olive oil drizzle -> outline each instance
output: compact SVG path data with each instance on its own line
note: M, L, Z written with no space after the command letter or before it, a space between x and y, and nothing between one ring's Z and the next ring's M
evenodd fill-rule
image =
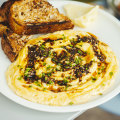
M28 60L24 73L24 80L28 83L33 83L36 81L41 80L41 82L48 84L57 84L60 86L68 86L66 87L72 86L68 83L73 80L79 78L80 81L83 75L83 74L87 74L89 73L89 69L93 63L93 61L90 61L90 62L83 65L81 64L82 60L81 56L82 57L88 56L87 55L87 53L79 48L76 47L76 44L82 42L86 42L91 44L94 52L94 54L100 61L100 63L106 63L105 61L106 57L103 54L99 49L98 46L99 42L94 36L88 37L81 37L77 35L76 38L77 39L72 40L70 45L66 46L61 46L63 49L59 55L58 56L56 52L51 52L52 48L53 47L46 48L46 43L50 43L51 46L55 44L55 43L54 40L52 40L48 38L45 39L45 43L44 41L40 46L38 45L36 45L28 46L28 51L27 62ZM39 63L38 59L38 57L40 61L44 62L44 61L47 57L51 57L51 61L55 64L60 66L60 69L54 68L53 68L51 72L42 73L42 75L40 76L36 75L35 62L38 61ZM72 77L70 77L64 78L64 76L62 76L63 78L63 80L56 80L52 78L51 79L52 74L58 71L62 71L64 72L73 69L74 73ZM77 58L75 58L76 53L79 57ZM57 39L56 41L61 40L61 38ZM45 63L42 65L46 65L46 63ZM48 69L50 69L49 67Z

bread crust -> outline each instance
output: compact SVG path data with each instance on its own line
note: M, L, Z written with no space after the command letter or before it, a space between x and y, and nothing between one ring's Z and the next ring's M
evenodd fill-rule
M12 52L12 48L11 48L9 43L2 37L1 40L1 45L4 52L10 60L12 63L14 61L16 57L16 53Z
M0 10L0 22L7 22L7 18L8 16L9 10L14 1L10 0L5 2L1 5Z
M71 20L65 16L61 14L58 12L57 13L62 16L64 16L61 18L64 18L60 21L49 22L49 21L46 23L47 22L43 23L45 22L41 23L33 23L29 24L29 22L25 24L24 25L21 21L15 20L16 19L12 16L14 15L13 6L15 6L15 4L13 4L10 9L9 16L8 16L10 28L16 33L21 35L22 34L30 35L31 34L45 33L49 33L62 30L72 29L74 26ZM20 2L19 0L18 2Z
M12 62L15 60L18 55L20 51L24 46L28 40L32 38L32 36L28 36L24 35L23 37L23 35L21 36L17 34L12 32L13 31L8 30L7 33L3 34L3 37L1 39L1 45L4 52L10 60Z
M11 18L13 17L9 16L10 26L11 29L16 33L21 35L22 34L28 35L32 34L47 33L51 33L57 31L63 30L72 29L74 26L70 20L69 21L65 21L57 23L57 22L44 24L38 25L34 25L28 26L30 25L22 26L22 25L18 23L13 19Z
M6 23L2 22L0 24L0 37L2 37L4 33L7 33L5 32L9 29Z
M5 2L1 5L0 10L0 37L4 36L2 35L5 34L8 29L9 31L8 17L9 10L11 5L12 5L14 1L10 0Z

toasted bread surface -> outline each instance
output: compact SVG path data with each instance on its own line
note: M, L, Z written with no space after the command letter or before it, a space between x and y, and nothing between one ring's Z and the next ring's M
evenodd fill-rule
M4 34L1 40L1 42L2 48L5 54L7 55L11 62L13 62L16 58L18 56L19 52L24 46L29 39L33 37L31 36L23 35L19 35L15 33L11 32L13 31L8 30L7 33Z
M3 22L1 23L0 24L0 37L2 37L4 33L7 33L5 32L9 29L7 25L5 25L7 24Z
M0 8L0 22L7 22L7 18L9 11L10 6L12 5L14 1L10 0L5 2L4 2Z
M74 27L74 26L70 19L62 14L59 13L58 9L54 8L50 3L45 0L21 0L19 1L15 1L12 5L10 9L9 17L9 23L11 28L15 33L20 34L28 34L45 33L52 32L60 30L69 29Z

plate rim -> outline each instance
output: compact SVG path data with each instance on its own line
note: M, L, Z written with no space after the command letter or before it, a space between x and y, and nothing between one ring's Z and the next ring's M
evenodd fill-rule
M117 88L116 88L111 92L107 93L103 98L102 95L99 99L91 101L88 103L76 105L68 106L55 106L43 105L36 103L34 103L24 99L25 98L21 98L14 93L13 93L16 97L9 96L7 93L0 88L0 92L5 96L11 100L17 103L18 104L22 105L22 106L36 110L47 112L60 112L58 113L66 112L70 112L83 111L97 106L104 103L105 102L116 96L118 93L119 95L120 89L120 83ZM99 10L99 12L100 12L106 16L110 19L116 24L120 27L120 23L118 19L115 18L115 17L108 13L103 10ZM80 2L74 1L64 0L66 1L59 1L53 0L50 2L57 2L55 3L61 2L65 2L62 4L70 3L81 4L88 5L88 4ZM36 108L36 105L40 106ZM20 102L21 101L23 102Z

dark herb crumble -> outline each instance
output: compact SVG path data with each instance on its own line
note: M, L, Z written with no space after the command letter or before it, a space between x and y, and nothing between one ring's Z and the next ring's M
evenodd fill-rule
M39 45L36 45L28 46L28 53L27 60L27 64L24 71L24 75L22 77L25 81L29 83L33 83L37 85L38 87L42 87L44 83L49 86L53 85L54 84L60 87L62 89L58 91L65 91L70 88L69 87L73 86L71 84L74 80L79 79L79 82L81 82L82 77L90 73L90 69L93 64L98 61L91 59L92 60L87 59L85 63L84 62L87 56L90 56L91 58L91 54L86 50L85 52L82 48L84 42L91 44L93 49L93 53L99 61L100 64L96 73L98 76L101 75L102 71L105 71L106 66L106 62L105 61L106 57L103 54L99 49L98 47L99 41L93 37L81 37L77 35L76 38L71 39L69 44L65 46L63 45L59 46L60 49L59 52L53 49L53 45L54 47L56 43L55 41L64 40L66 40L66 36L64 35L63 34L61 39L54 40L48 39L43 42L39 42ZM41 67L45 68L42 72L42 73L38 75L37 72L36 66L36 62L41 63L40 66ZM56 72L58 72L62 75L61 76L61 79L60 79L53 77ZM92 82L95 82L97 79L98 78L94 76L92 77L91 78ZM54 65L49 65L49 64L46 59L48 58L52 61L50 62ZM68 72L66 71L72 71L70 74L69 72L69 76L66 76L65 72ZM45 44L50 43L50 45L48 48ZM114 74L111 72L108 74L111 76ZM43 88L43 91L46 91L47 89L48 88ZM23 68L19 65L17 66L21 69ZM61 74L63 71L64 74ZM62 42L59 43L62 44ZM22 78L17 78L20 79ZM64 90L63 88L64 86Z

